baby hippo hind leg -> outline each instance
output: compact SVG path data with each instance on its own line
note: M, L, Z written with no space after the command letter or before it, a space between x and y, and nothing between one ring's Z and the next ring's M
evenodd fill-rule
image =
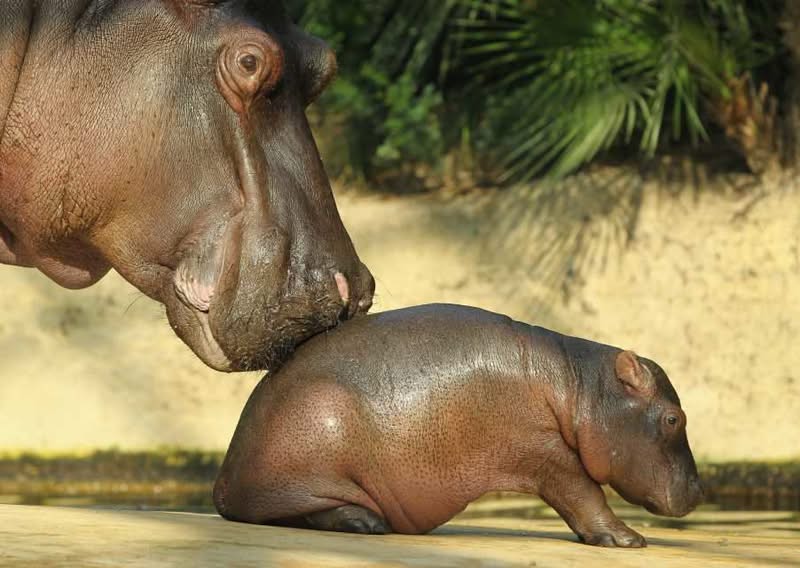
M337 508L310 514L303 517L309 528L317 530L377 535L390 534L392 530L387 521L369 509L356 505L346 505Z
M363 461L362 451L368 444L362 430L357 401L351 392L330 381L308 379L300 386L289 390L280 402L264 409L263 414L245 412L235 435L215 488L215 504L221 515L228 519L248 523L366 534L384 534L391 531L391 526L381 516L381 510L357 479L353 479L348 472L352 470L361 471L365 480L370 478L363 466L353 466Z

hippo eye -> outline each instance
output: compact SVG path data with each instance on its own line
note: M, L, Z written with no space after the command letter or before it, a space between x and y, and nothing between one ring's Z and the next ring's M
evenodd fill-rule
M250 30L234 38L222 46L217 55L216 83L220 93L235 112L245 114L256 99L269 93L276 87L282 76L284 56L281 47L265 33L258 30Z
M665 428L669 431L674 431L681 425L682 421L681 417L678 414L670 413L663 416L663 421Z
M249 74L255 74L258 68L258 60L256 56L248 53L241 56L238 60L238 64L243 70Z

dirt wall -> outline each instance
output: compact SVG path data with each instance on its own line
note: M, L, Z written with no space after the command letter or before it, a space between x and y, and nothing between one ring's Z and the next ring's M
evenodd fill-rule
M671 376L689 417L689 435L699 459L800 459L800 193L776 190L763 194L757 190L741 194L726 192L686 192L670 197L656 191L639 191L613 201L618 209L607 210L608 196L600 192L585 194L579 208L568 201L548 209L534 199L510 193L445 200L431 197L380 198L347 194L338 196L343 216L364 261L372 268L378 283L377 311L432 301L474 304L561 331L629 348L660 362ZM79 292L63 291L30 269L0 268L0 451L71 451L110 447L142 449L164 446L225 449L242 406L259 375L223 375L204 368L171 332L161 309L113 274L91 289Z

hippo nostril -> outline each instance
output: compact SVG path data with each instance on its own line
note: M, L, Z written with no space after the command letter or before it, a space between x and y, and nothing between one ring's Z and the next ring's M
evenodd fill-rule
M364 285L361 289L362 293L357 305L357 313L364 314L368 312L373 305L375 286L375 282L374 278L365 265L361 264L361 281Z
M341 272L337 272L334 277L340 297L345 306L349 304L350 300L350 289L348 281L345 275Z
M704 489L699 477L695 476L690 481L690 487L693 499L695 503L699 503L703 501L705 497Z

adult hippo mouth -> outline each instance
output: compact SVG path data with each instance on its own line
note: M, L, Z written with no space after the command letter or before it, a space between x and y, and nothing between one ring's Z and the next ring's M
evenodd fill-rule
M365 267L361 264L353 279L331 268L314 270L294 270L279 260L285 258L286 240L268 232L264 235L269 245L259 249L261 253L270 252L274 260L261 262L250 254L235 256L238 239L227 236L221 255L222 268L216 285L212 288L203 287L196 278L192 283L184 280L191 277L180 268L176 271L166 304L168 316L176 333L210 366L221 371L262 369L272 371L281 365L297 346L316 334L333 328L343 321L368 311L371 307L374 281ZM273 281L284 277L282 286L264 286L259 283ZM351 281L356 282L357 296L351 299Z
M213 317L210 312L204 312L187 306L174 316L174 329L206 364L220 371L241 370L276 370L298 346L318 333L334 328L344 319L348 317L348 308L326 300L327 306L317 305L311 316L286 317L281 314L287 309L286 304L271 306L264 310L266 316L270 318L267 327L254 325L247 321L243 328L243 334L255 333L259 336L261 345L251 345L235 344L226 351L215 337L211 322ZM295 313L308 313L308 309L295 309Z

